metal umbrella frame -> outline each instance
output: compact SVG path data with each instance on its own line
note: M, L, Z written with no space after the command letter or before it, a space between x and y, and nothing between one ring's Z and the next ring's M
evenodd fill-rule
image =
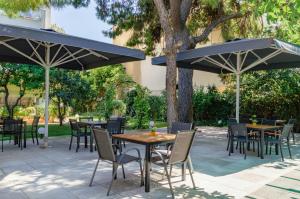
M41 29L41 30L8 25L0 24L0 61L13 63L32 64L42 66L45 70L45 127L44 146L48 147L48 125L49 113L48 109L49 103L49 73L51 68L55 67L74 70L87 70L103 66L122 63L132 61L144 60L145 56L142 51L96 41L68 35L55 32L56 31Z
M176 58L178 67L193 69L198 70L220 74L225 73L233 73L236 77L236 119L239 123L240 101L240 75L248 71L278 69L300 67L300 46L272 38L265 38L261 39L240 39L224 43L186 51L178 52ZM163 56L152 58L152 64L164 66L166 65L166 57Z

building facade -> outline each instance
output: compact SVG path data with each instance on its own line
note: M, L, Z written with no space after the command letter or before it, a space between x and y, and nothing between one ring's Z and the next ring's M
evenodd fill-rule
M146 87L155 95L159 95L165 89L166 75L166 68L161 66L156 66L151 64L151 56L146 56L146 60L127 63L123 64L126 68L127 73L132 77L134 81ZM211 73L202 71L198 71L194 70L193 83L194 88L200 87L215 86L220 89L224 87L218 74ZM209 35L209 41L204 45L211 45L223 42L224 40L221 33L221 29L217 29ZM125 46L127 41L130 36L130 32L126 32L113 40L113 43L117 45Z

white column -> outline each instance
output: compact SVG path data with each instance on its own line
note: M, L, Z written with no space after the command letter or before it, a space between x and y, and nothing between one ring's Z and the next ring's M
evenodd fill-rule
M241 66L241 53L239 53L241 52L237 53L237 63L236 80L236 119L239 124L239 119L240 103L240 82Z

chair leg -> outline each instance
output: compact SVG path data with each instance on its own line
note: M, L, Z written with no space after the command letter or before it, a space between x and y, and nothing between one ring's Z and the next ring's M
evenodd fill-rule
M190 164L188 164L188 168L190 175L193 185L193 188L196 189L195 183L194 180L192 173L192 170Z
M80 144L80 136L77 136L77 143L76 152L78 152Z
M33 143L34 144L35 143L34 140L34 136L32 131L31 130L31 135Z
M118 164L116 164L116 167L115 164L113 164L113 167L115 167L114 170L114 171L110 185L107 192L107 196L109 196L110 191L114 180L115 179L117 174Z
M188 163L191 169L191 170L193 174L194 170L192 162L190 155L188 157Z
M244 146L244 142L243 144L243 148L244 154L244 159L246 159L247 154L247 150L245 150ZM248 144L248 143L247 142L247 144Z
M282 150L282 145L283 144L279 143L280 152L282 160L283 162L284 160L284 158Z
M95 174L97 170L97 169L100 159L98 158L96 165L91 178L89 186L92 186L93 181Z
M121 167L122 165L122 171L124 180L126 178L125 174L124 165L122 163Z
M265 153L267 156L268 152L268 144L270 143L266 142L265 145Z
M257 145L257 152L259 158L260 155L260 142L258 140Z
M3 134L2 136L2 153L3 151Z
M143 172L144 174L142 166L142 162L141 161L143 160L139 160L139 163L141 175L141 186L144 186L144 177Z
M287 141L287 144L290 157L292 160L292 154L291 153L289 141Z
M37 145L39 145L38 134L37 132L35 133Z
M167 166L168 165L164 165L164 169L168 180L168 182L170 189L172 197L173 198L174 198L174 194L173 189L171 183L170 177L168 173Z
M70 145L69 146L69 150L71 150L71 149L73 138L72 134L71 136Z
M170 165L170 175L169 173L170 177L172 177L172 171L173 165Z
M229 150L230 142L230 138L228 137L227 147L226 150L228 151Z
M296 144L295 139L295 133L293 132L292 131L293 143Z

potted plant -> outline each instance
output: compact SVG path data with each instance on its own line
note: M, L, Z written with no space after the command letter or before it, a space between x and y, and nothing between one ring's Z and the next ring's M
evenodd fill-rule
M256 125L257 123L257 119L256 115L252 115L250 119L253 125Z
M157 135L157 128L156 127L152 127L151 130L151 131L150 135L155 136Z

